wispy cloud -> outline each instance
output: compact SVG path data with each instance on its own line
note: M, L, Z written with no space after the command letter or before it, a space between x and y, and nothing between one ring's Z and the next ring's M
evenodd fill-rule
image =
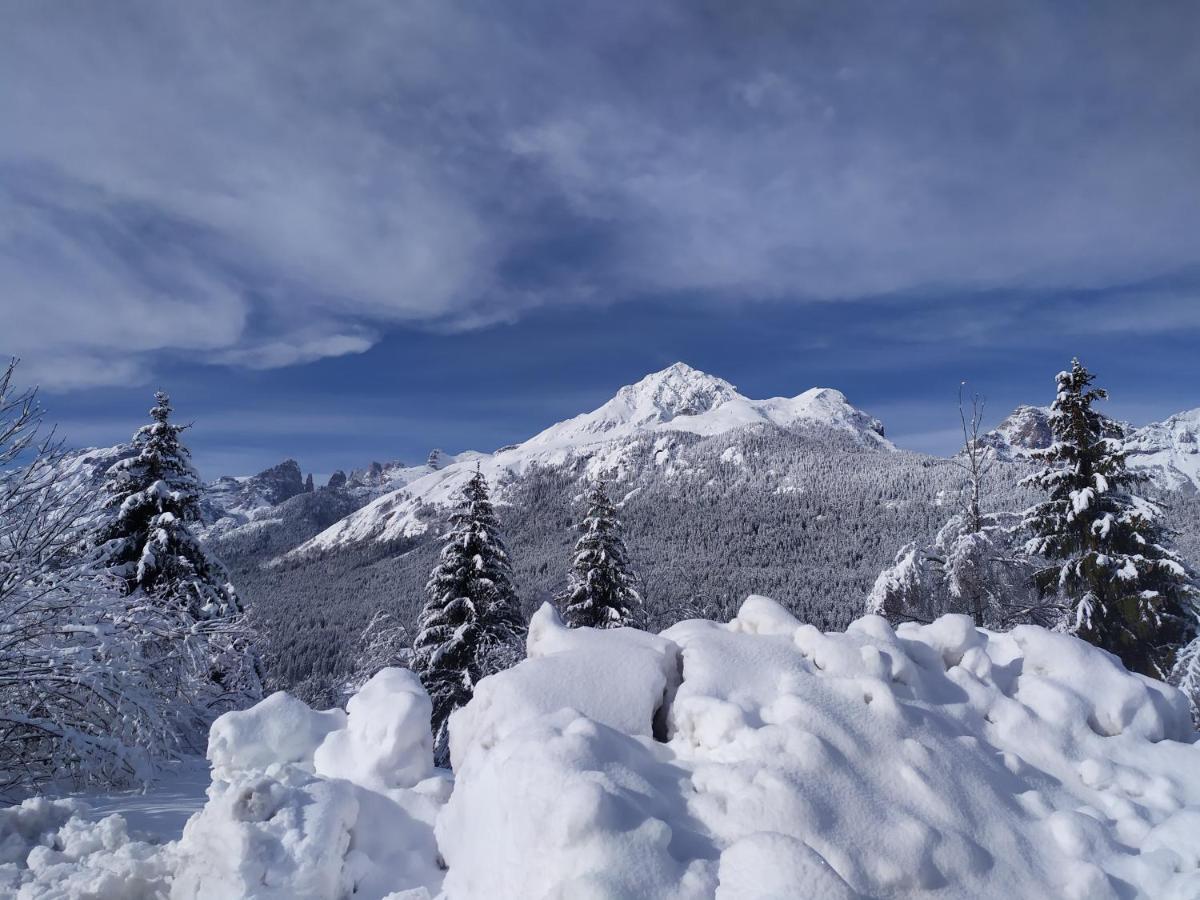
M360 351L397 323L455 330L513 320L532 308L690 293L713 303L750 298L845 300L907 292L978 295L974 317L930 319L946 335L999 327L987 291L1069 292L1106 289L1196 267L1200 223L1200 55L1193 51L1200 10L1194 3L1056 5L1043 3L884 5L862 2L659 3L512 4L363 2L348 3L26 4L6 10L0 42L0 280L4 317L0 351L21 353L40 380L53 386L126 382L149 371L161 354L184 352L232 365L271 368ZM1194 297L1181 295L1134 302L1088 296L1074 302L1097 327L1165 330L1198 327Z

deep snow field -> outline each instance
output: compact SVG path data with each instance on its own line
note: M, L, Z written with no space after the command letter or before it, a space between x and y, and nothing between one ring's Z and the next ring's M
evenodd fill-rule
M24 898L392 898L721 898L980 897L1013 898L1200 898L1200 753L1183 696L1165 685L1126 672L1114 658L1072 637L1026 626L1001 635L975 629L964 616L893 629L882 617L862 617L842 633L821 634L764 597L750 597L730 624L688 620L663 632L566 630L547 605L531 621L527 661L484 682L450 724L454 775L432 767L428 698L411 672L384 669L341 710L317 712L283 693L217 721L210 736L208 800L177 836L167 832L188 808L186 777L176 781L177 797L153 794L127 806L133 820L96 815L121 806L110 799L91 812L79 801L34 799L0 812L0 895ZM138 841L133 829L158 827L167 842Z

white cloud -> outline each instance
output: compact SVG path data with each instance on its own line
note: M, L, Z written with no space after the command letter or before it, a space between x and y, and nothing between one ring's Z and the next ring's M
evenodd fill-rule
M257 369L277 368L314 361L318 359L366 352L376 341L372 335L364 334L336 334L306 338L295 336L290 340L268 341L224 351L216 355L215 361Z

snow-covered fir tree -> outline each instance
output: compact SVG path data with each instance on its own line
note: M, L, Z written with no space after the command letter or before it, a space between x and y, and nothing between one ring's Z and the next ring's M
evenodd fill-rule
M418 618L418 633L413 645L412 668L421 678L433 702L432 723L435 757L439 765L448 765L449 755L447 726L449 714L469 701L479 679L514 664L522 655L522 640L526 630L513 584L510 564L484 476L477 470L463 489L461 503L452 516L439 561L426 584L428 599Z
M586 496L587 512L578 529L581 535L575 546L566 589L557 599L564 621L569 627L613 628L638 624L640 620L641 602L629 564L627 551L622 535L622 527L603 481L598 481Z
M205 719L229 708L241 707L261 696L261 674L251 633L234 590L221 564L207 552L190 528L199 519L202 484L180 435L188 427L170 422L171 408L167 394L159 391L150 414L153 422L138 429L133 438L134 455L113 465L107 472L104 488L111 517L98 531L99 558L127 596L139 595L166 612L181 617L189 624L190 640L200 642L207 672L200 675L196 698ZM165 658L179 655L168 640L156 651Z
M1094 376L1076 359L1069 370L1057 374L1057 391L1049 419L1055 443L1033 456L1046 465L1023 482L1048 492L1048 499L1025 512L1025 523L1032 533L1026 552L1055 561L1035 573L1035 582L1044 595L1055 595L1068 611L1066 625L1071 632L1119 656L1129 669L1158 678L1168 677L1177 651L1194 633L1197 596L1193 581L1178 556L1164 545L1163 529L1156 521L1159 509L1132 492L1143 477L1126 469L1126 455L1118 440L1104 436L1105 423L1092 404L1107 397L1105 390L1094 387Z

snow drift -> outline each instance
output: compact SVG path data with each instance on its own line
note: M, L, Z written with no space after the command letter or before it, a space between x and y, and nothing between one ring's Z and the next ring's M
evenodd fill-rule
M865 616L842 633L821 634L766 598L750 597L732 622L688 621L657 637L630 629L567 631L547 606L531 622L528 660L481 683L474 700L450 721L455 778L433 768L427 724L428 700L409 672L385 669L352 700L346 713L317 713L281 694L218 721L209 744L214 777L206 807L191 820L179 840L158 848L129 839L118 817L87 824L80 808L38 800L0 813L0 888L31 897L130 896L84 890L126 867L143 897L567 898L992 897L1183 898L1200 896L1200 755L1184 697L1166 685L1126 672L1115 658L1074 638L1029 626L992 634L957 616L894 629L881 617Z

